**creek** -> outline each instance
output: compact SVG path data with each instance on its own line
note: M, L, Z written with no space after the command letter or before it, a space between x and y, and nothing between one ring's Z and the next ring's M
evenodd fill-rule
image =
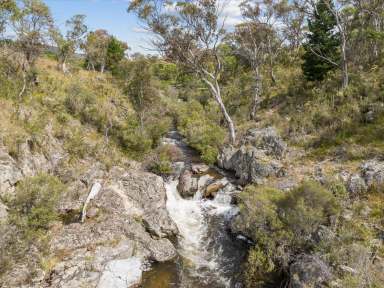
M177 187L179 181L177 175L171 177L166 181L167 209L171 218L176 224L179 231L176 246L179 255L175 261L155 264L150 271L144 273L142 288L165 288L169 287L186 288L231 288L242 287L240 279L241 268L247 249L247 244L229 233L228 223L238 212L238 208L232 204L232 199L237 187L232 184L234 179L229 175L213 166L207 171L193 176L198 178L198 190L192 198L183 198L179 193ZM195 151L187 146L178 132L172 131L163 140L163 144L176 146L182 153L182 162L174 163L189 169L192 165L203 164ZM210 199L203 197L205 187L203 183L207 181L218 181L227 184L222 188Z

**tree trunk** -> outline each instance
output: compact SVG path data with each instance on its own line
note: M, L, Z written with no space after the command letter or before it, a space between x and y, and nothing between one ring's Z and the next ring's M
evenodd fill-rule
M66 64L66 61L63 61L62 65L61 63L61 69L64 74L68 73L69 71Z
M342 35L341 51L342 57L342 79L342 88L344 89L348 87L349 83L348 66L346 52L346 38L344 33L341 33Z
M251 111L250 116L251 120L255 120L256 118L256 114L261 95L262 87L262 80L258 66L255 70L255 88L253 102L251 107Z
M219 106L222 113L224 117L228 127L230 139L231 144L235 144L236 140L236 136L235 127L233 122L225 107L225 106L222 100L220 87L218 83L217 79L214 80L215 84L211 83L210 81L203 77L203 81L209 86L211 92Z
M269 64L271 65L270 68L270 75L272 82L273 85L275 85L277 81L276 78L275 73L274 75L273 63Z
M341 60L342 80L342 89L343 89L347 88L349 84L348 65L346 51L347 42L346 35L346 31L344 26L343 28L343 25L339 11L329 8L332 14L333 13L334 14L338 31L340 33L341 39L341 55L342 59Z

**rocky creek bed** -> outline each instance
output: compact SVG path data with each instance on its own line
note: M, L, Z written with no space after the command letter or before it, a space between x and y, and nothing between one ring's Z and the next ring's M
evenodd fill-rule
M176 248L179 256L173 261L154 265L150 271L144 273L142 286L146 288L163 287L240 287L240 268L247 251L247 244L230 233L228 229L229 223L233 216L238 212L238 208L232 204L233 195L239 192L236 186L231 183L231 177L218 169L211 168L201 163L195 152L186 145L177 132L171 132L163 140L163 144L176 146L182 153L182 161L173 163L176 173L166 180L167 209L171 218L176 224L178 230Z

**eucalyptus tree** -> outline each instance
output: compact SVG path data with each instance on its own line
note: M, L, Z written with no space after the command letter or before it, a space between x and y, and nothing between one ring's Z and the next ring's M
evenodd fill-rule
M17 52L21 54L18 60L23 80L23 84L19 96L19 100L24 93L29 83L38 84L37 75L35 68L35 64L47 42L49 32L53 24L53 22L49 8L40 0L21 0L16 2L17 6L10 20L10 26L16 36L15 45Z
M269 26L262 23L254 22L245 22L236 26L233 36L238 53L242 55L250 63L254 76L254 92L250 112L250 118L255 121L257 109L260 102L263 88L262 85L263 76L261 71L263 66L267 60L269 48L269 44L268 40L270 35L274 33L273 29Z
M18 1L19 5L16 13L12 16L11 23L12 28L16 35L16 42L17 46L24 56L27 64L32 67L34 67L36 60L40 55L44 46L47 42L47 38L49 34L49 30L51 29L53 22L49 8L40 0L21 0L23 1Z
M68 59L75 53L77 49L81 47L84 37L87 31L87 27L84 22L86 15L75 15L70 19L66 21L66 26L69 27L65 37L57 28L51 30L51 36L56 45L57 51L57 56L59 63L60 68L64 73L68 73L67 63Z
M152 32L155 36L153 43L158 50L167 58L183 67L187 70L197 75L207 86L211 94L219 106L228 127L231 142L235 144L236 138L235 125L222 100L221 89L219 81L223 68L219 47L222 42L225 35L224 22L220 16L223 10L223 6L218 1L214 0L178 1L148 0L133 0L130 4L128 10L137 14L139 18L143 20L148 30Z
M140 125L141 131L144 131L144 121L147 113L150 108L155 102L156 98L158 95L156 90L154 89L150 63L146 58L142 57L132 62L133 66L130 72L130 76L127 84L126 91L137 114Z
M354 64L363 66L367 68L367 64L377 64L384 54L384 1L380 0L353 0L354 11L353 23L351 29L354 36L351 45L351 57L354 61Z
M4 33L13 13L15 13L16 9L17 9L16 2L13 0L4 0L0 1L0 35L2 36L3 32Z
M88 68L94 70L98 68L100 72L104 72L107 62L108 47L110 42L111 37L106 30L100 29L95 31L88 34L86 41L84 45L84 49L86 53L86 59Z
M265 40L267 51L267 57L270 77L273 83L276 83L276 78L274 70L276 59L281 52L285 39L282 30L283 26L280 18L283 13L281 1L277 0L246 0L241 3L241 7L242 15L246 22L254 23L260 27L265 26L270 30L270 33L265 34Z

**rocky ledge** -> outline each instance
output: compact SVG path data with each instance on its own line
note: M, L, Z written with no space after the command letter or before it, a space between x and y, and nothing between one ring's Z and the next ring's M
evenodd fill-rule
M163 179L156 175L141 171L139 167L132 164L125 167L114 167L108 171L103 165L91 159L84 166L84 171L75 177L70 170L60 167L60 159L66 158L59 144L51 157L32 152L29 148L25 147L26 154L20 159L14 160L4 149L0 149L0 194L12 194L18 181L29 175L35 175L43 171L53 173L63 179L68 189L63 195L58 209L66 221L55 222L49 232L51 237L49 255L43 257L47 267L36 264L37 269L31 277L28 263L40 263L43 259L31 253L27 256L32 259L25 259L14 266L2 280L1 287L53 287L57 288L88 287L118 288L135 287L140 281L142 272L151 261L159 262L171 260L176 256L176 250L171 241L178 232L166 209L166 193ZM0 216L4 222L7 216L6 206L0 202ZM87 199L87 205L82 209Z
M246 134L241 141L238 148L231 146L224 147L218 157L218 166L224 169L234 171L239 179L239 183L243 185L249 183L263 184L266 177L275 176L279 177L285 175L285 169L280 160L284 157L287 147L286 143L282 140L274 128L269 127L260 129L256 128L248 130Z

